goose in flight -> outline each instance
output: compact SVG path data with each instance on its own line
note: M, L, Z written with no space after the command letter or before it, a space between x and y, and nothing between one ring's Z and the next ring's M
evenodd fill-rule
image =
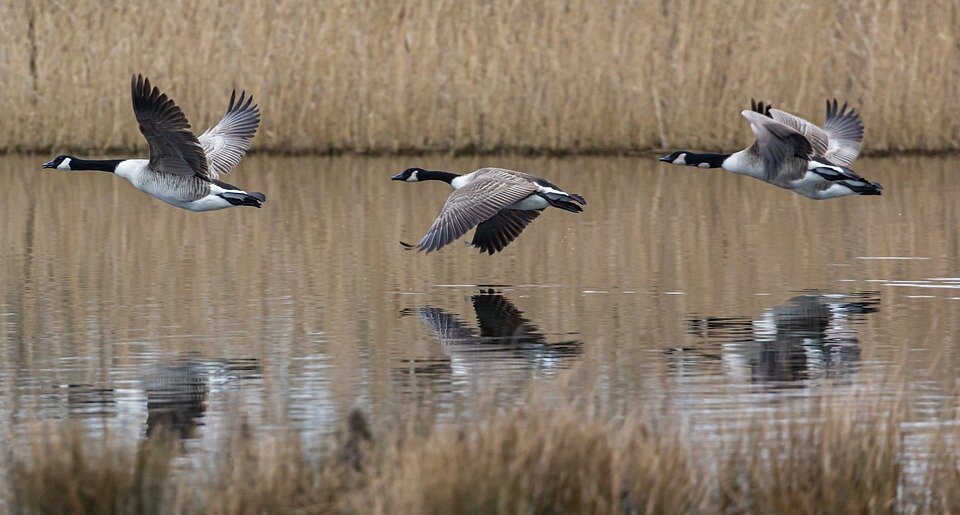
M252 97L242 92L237 99L235 90L231 96L226 113L221 120L198 137L191 130L191 126L178 106L156 87L152 87L149 80L138 74L132 78L131 88L134 110L140 129L149 144L149 159L88 160L62 154L41 167L67 171L102 171L115 173L132 183L136 188L171 205L192 211L210 211L235 206L250 206L260 208L266 197L260 192L248 192L219 180L219 176L227 173L240 162L259 126L260 112Z
M835 99L827 102L826 122L822 128L794 115L771 108L763 103L752 102L752 108L741 113L749 123L757 139L749 148L731 154L701 153L680 150L659 158L662 162L703 168L722 168L731 172L749 176L792 191L812 199L825 199L853 195L880 195L882 187L859 176L848 167L859 154L863 137L863 124L855 109L847 109L846 103L839 107Z
M537 218L544 209L551 206L575 213L581 212L586 202L581 196L568 193L543 178L511 170L499 168L483 168L467 174L460 175L443 171L432 171L419 168L410 168L393 176L392 180L415 182L433 180L446 182L454 188L454 192L449 196L435 222L416 246L401 242L404 247L429 252L437 250L459 238L476 226L476 231L470 245L490 254L500 251L518 236L528 224Z

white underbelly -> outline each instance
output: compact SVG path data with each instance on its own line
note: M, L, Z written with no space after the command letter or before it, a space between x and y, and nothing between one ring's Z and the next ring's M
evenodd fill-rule
M200 199L189 201L185 200L178 196L165 185L141 176L134 176L128 179L134 187L141 191L175 207L197 212L204 211L209 211L227 208L233 206L227 200L217 195L210 193Z
M173 204L192 211L212 211L227 208L233 206L225 199L217 195L211 194L195 201L177 204Z
M522 200L514 203L506 207L505 209L520 210L539 210L547 208L549 204L546 200L538 195L532 195Z

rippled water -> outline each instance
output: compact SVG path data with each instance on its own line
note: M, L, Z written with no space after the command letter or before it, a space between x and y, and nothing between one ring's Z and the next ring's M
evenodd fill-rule
M864 384L881 396L905 387L921 393L915 410L936 412L955 387L960 303L958 176L955 158L864 159L856 170L886 186L885 195L815 202L740 176L664 165L651 158L516 158L512 157L282 158L253 156L229 179L268 195L267 207L198 214L178 210L141 194L116 176L39 171L42 157L0 159L4 187L0 239L0 435L13 434L35 419L79 419L95 431L107 430L136 440L166 422L192 445L202 447L243 421L258 431L288 427L316 437L334 430L351 407L359 406L381 418L418 410L445 421L469 417L487 391L503 406L519 402L527 386L579 380L565 369L590 370L590 386L626 408L653 399L682 421L734 421L747 410L781 411L791 398L815 391L841 394ZM500 165L540 174L589 200L583 214L549 210L499 256L480 255L458 243L428 256L403 250L397 241L417 240L427 229L450 191L441 183L403 184L387 179L410 164L468 172L482 165Z

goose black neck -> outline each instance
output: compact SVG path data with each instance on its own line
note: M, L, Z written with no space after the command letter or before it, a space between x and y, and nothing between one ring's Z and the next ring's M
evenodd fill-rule
M694 166L704 168L720 168L725 160L730 157L731 154L708 153L687 153L684 160L687 166Z
M91 171L96 171L115 172L116 168L123 160L87 160L76 158L70 160L70 167L72 170Z
M454 179L460 175L443 171L435 171L425 170L417 174L417 180L422 181L433 180L445 182L449 184Z

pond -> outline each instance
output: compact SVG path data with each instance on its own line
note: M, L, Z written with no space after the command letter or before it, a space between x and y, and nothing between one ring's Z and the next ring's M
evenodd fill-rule
M317 439L337 429L350 409L357 406L379 419L417 411L434 420L469 420L489 398L506 407L523 401L526 389L581 380L611 403L628 408L653 400L685 424L733 423L749 410L787 413L791 400L814 392L840 396L862 385L880 397L906 388L918 392L916 412L933 414L952 398L960 359L956 342L960 321L960 209L956 200L960 182L955 158L887 158L858 160L856 171L885 186L884 196L814 201L742 176L663 164L649 157L428 157L249 157L227 180L268 195L264 209L241 208L201 214L178 210L136 191L125 181L104 173L67 173L38 169L46 156L0 158L4 186L0 224L0 435L14 436L35 420L78 420L95 434L106 431L135 441L167 422L194 449L210 446L240 422L260 432L284 427ZM404 250L399 241L417 241L432 223L450 189L441 183L406 184L388 180L396 172L412 165L463 172L490 164L539 174L588 200L582 214L549 209L500 255L482 255L458 242L430 255Z

